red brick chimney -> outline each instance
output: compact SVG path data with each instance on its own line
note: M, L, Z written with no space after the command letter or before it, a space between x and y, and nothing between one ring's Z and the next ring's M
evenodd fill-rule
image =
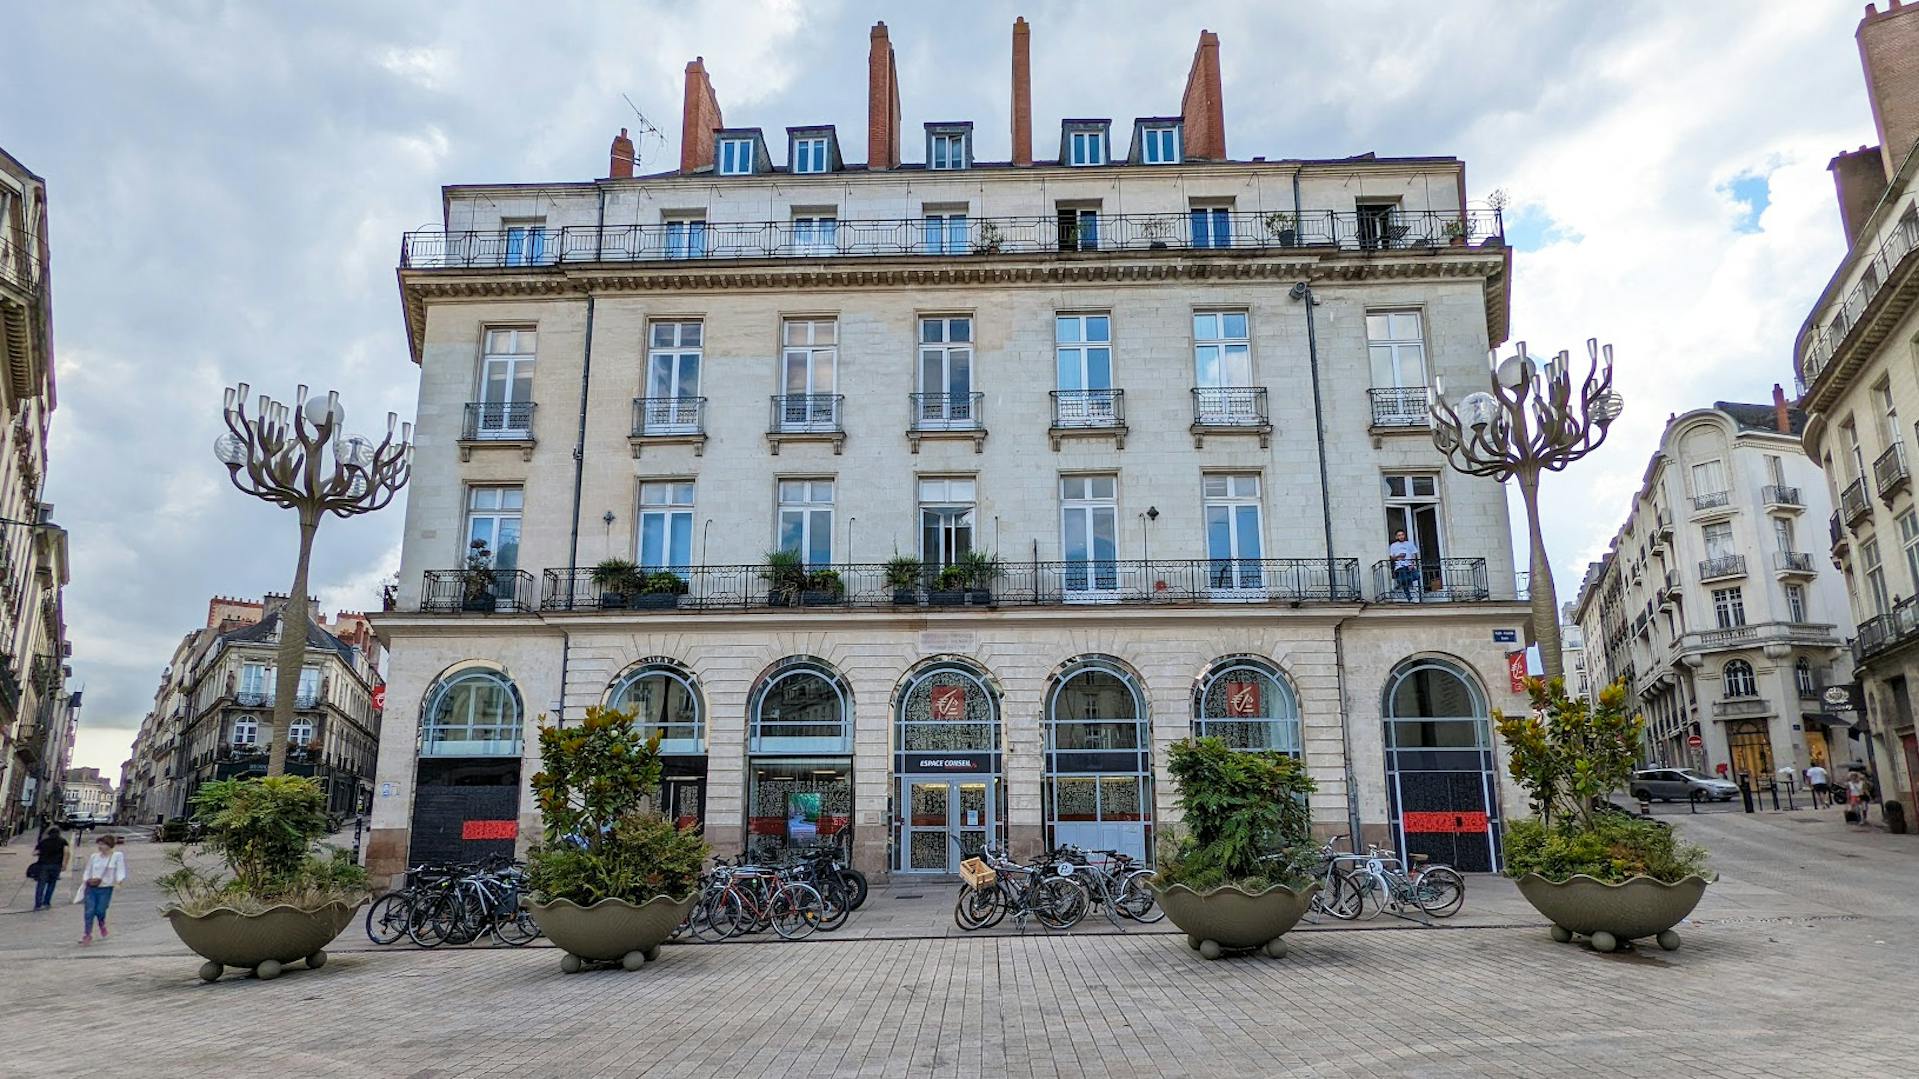
M685 68L685 87L681 139L681 172L686 173L713 168L715 164L715 132L724 126L721 110L701 57L697 57Z
M1884 12L1877 11L1875 4L1868 4L1855 33L1878 137L1884 173L1889 181L1919 141L1919 4L1904 5L1898 0L1892 0Z
M623 127L611 142L608 178L615 179L631 178L634 172L635 159L633 142L628 136L628 130Z
M1186 158L1204 160L1226 160L1226 155L1218 35L1210 31L1202 30L1189 73L1181 104Z
M1842 222L1849 248L1859 239L1861 230L1887 190L1888 184L1883 168L1883 158L1879 147L1860 146L1858 150L1839 154L1830 161L1828 167L1834 179Z
M1012 29L1012 70L1011 135L1012 139L1011 162L1017 166L1032 166L1032 118L1030 52L1030 26L1023 17L1018 17Z
M1789 435L1792 433L1789 406L1781 384L1776 383L1773 387L1773 399L1776 429L1781 433Z
M876 170L897 168L900 163L901 134L900 129L900 103L895 56L885 22L881 21L875 24L870 33L869 79L868 168Z

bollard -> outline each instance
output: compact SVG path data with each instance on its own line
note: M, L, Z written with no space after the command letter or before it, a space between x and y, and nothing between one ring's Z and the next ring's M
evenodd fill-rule
M357 865L362 863L361 859L362 841L365 819L363 815L356 815L352 853L352 860Z
M1776 780L1770 784L1772 811L1777 811L1780 809L1778 793L1778 784Z
M1738 777L1738 784L1741 794L1744 813L1750 814L1755 812L1754 798L1747 774L1742 772Z

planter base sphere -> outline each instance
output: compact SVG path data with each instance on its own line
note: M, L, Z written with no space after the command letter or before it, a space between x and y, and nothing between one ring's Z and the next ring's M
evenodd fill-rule
M641 953L647 963L655 962L660 958L662 945L657 945L644 949Z
M283 972L283 964L277 960L268 959L260 963L254 970L255 976L261 980L271 980L278 977Z
M1189 934L1186 939L1190 949L1197 951L1201 948L1202 942L1201 938Z
M1658 934L1655 939L1660 948L1666 951L1677 951L1681 942L1679 934L1675 931L1669 929Z
M198 975L203 981L211 983L218 980L222 975L224 968L220 963L208 961L199 968Z
M568 953L561 957L561 968L563 973L570 974L578 973L583 969L584 963L580 956Z
M323 950L319 950L305 958L305 964L307 968L315 970L319 969L325 965L328 958L327 953Z
M1208 960L1216 960L1220 958L1224 951L1218 942L1211 940L1203 940L1198 949L1201 956Z
M1283 958L1288 954L1289 948L1283 938L1275 938L1263 945L1263 951L1268 957L1277 959Z
M1615 935L1602 929L1591 934L1589 939L1594 949L1599 952L1608 953L1615 951L1619 946L1619 942Z
M646 964L647 960L643 952L637 950L626 953L619 962L623 969L630 972L639 970Z
M1573 938L1573 933L1568 929L1562 926L1556 924L1551 927L1550 932L1551 938L1558 943L1569 943Z

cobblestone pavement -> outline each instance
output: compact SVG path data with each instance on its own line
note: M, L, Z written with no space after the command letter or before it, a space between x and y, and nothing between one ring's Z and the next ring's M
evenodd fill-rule
M263 983L238 977L203 986L177 943L130 926L106 949L27 943L14 933L28 915L0 916L0 1075L65 1075L98 1070L77 1052L76 1023L110 1018L115 1056L144 1077L230 1071L282 1075L1016 1076L1521 1075L1805 1075L1809 1061L1844 1076L1912 1076L1915 1056L1905 1014L1919 987L1906 947L1919 924L1919 837L1848 833L1833 814L1705 815L1677 823L1714 849L1723 878L1684 933L1684 948L1608 956L1550 941L1537 917L1516 912L1510 925L1383 932L1315 929L1296 935L1289 958L1203 961L1172 933L944 937L868 939L673 947L643 971L561 975L555 949L380 950L343 936L328 967Z

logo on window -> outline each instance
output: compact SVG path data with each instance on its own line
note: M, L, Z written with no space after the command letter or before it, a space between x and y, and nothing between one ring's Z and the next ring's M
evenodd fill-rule
M930 690L930 705L933 718L947 720L964 719L966 703L966 687L955 685L951 686L933 686Z
M1227 715L1234 718L1257 717L1261 714L1260 687L1258 682L1228 682L1225 687Z

